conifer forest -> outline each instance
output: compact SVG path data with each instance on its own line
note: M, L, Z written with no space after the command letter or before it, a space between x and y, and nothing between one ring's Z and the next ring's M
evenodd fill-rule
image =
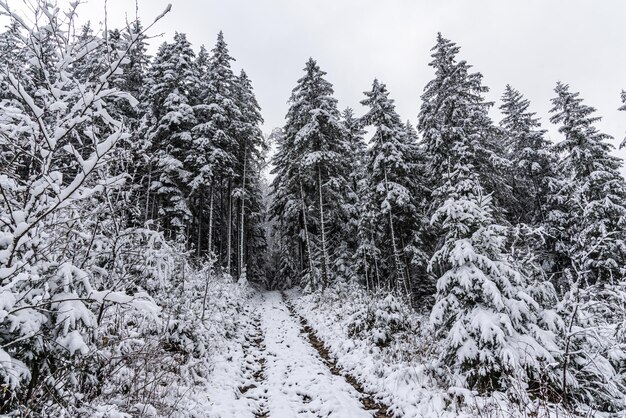
M619 148L626 131L626 111L619 132L604 132L599 112L579 92L564 65L545 116L514 85L496 86L498 101L490 101L489 79L481 74L460 40L433 31L428 55L413 57L431 78L414 97L414 114L399 116L393 92L380 78L358 87L364 93L353 103L338 103L332 73L315 57L302 61L299 77L289 81L293 90L274 91L274 99L289 106L281 126L268 126L255 92L256 84L229 49L229 33L216 27L205 45L192 45L184 26L162 35L154 28L168 26L172 5L156 15L141 14L116 28L79 19L83 3L0 0L0 109L0 415L10 417L232 417L236 418L349 417L525 417L626 417L626 182ZM610 91L615 110L626 110L626 91Z

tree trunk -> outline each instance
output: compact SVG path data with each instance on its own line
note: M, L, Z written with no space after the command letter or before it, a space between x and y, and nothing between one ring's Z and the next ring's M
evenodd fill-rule
M209 258L213 256L212 240L213 234L213 223L214 205L214 201L213 184L211 184L209 191L210 196L209 197L209 214L208 237L208 249Z
M150 209L149 205L150 201L150 190L151 184L152 168L152 164L147 164L149 165L148 178L148 182L146 192L146 201L144 219L144 225L146 224L149 218L149 214Z
M202 236L202 229L203 213L204 197L204 193L201 193L199 200L199 214L197 222L198 222L197 235L197 255L199 258L201 254Z
M308 231L306 215L306 209L302 184L300 180L300 186L301 202L303 218L303 223L305 234L305 245L307 249L308 254L309 272L310 277L313 277L314 272L313 267L312 260L311 249Z
M406 282L404 276L403 268L397 246L392 212L390 206L389 211L389 220L391 236L391 240L394 260L396 269L396 285L398 289L407 293ZM385 190L387 194L389 193L386 167L383 167L384 170Z
M231 268L232 246L232 180L233 179L229 178L228 185L228 214L227 227L226 260L226 270L227 274L231 275Z
M369 293L370 289L371 291L370 286L368 270L369 267L368 266L367 257L365 251L363 251L364 272L365 276L366 285L366 289Z
M322 292L326 288L328 284L329 266L329 262L328 258L326 236L324 214L323 203L322 184L321 169L318 164L318 175L319 197L320 220L321 234L322 265Z
M245 193L246 171L246 165L247 161L246 150L244 146L244 152L243 175L242 182L241 205L240 213L241 219L240 218L239 245L239 253L238 274L239 278L241 278L245 268L244 265L244 231L245 209Z
M380 279L378 265L378 261L375 253L372 254L372 255L374 263L375 273L377 290L380 289Z

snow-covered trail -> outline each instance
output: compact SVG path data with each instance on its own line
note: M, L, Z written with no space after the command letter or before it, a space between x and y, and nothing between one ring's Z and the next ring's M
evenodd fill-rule
M248 349L258 351L251 356L258 362L252 369L258 370L262 365L262 373L257 373L251 388L245 388L245 397L257 400L260 407L256 414L257 417L287 418L294 417L313 417L372 418L373 412L364 410L357 391L341 376L334 375L322 360L317 352L305 338L297 318L291 315L279 292L259 293L253 301L252 320L257 323L265 342L251 345Z

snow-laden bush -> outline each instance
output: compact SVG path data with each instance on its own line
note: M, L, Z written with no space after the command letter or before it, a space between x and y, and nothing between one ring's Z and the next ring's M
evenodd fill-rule
M223 279L209 266L191 264L186 248L168 242L152 224L141 225L136 216L129 216L137 207L131 190L123 185L130 175L123 170L130 157L119 145L130 136L117 106L134 106L135 98L115 88L113 80L121 74L133 43L138 42L139 34L131 35L126 49L119 49L108 42L108 37L74 36L77 2L65 13L53 4L41 2L34 5L37 18L23 18L12 12L7 3L0 0L0 12L12 18L14 30L8 33L21 57L1 72L0 119L0 347L0 413L41 416L114 416L150 414L169 415L177 411L176 404L211 372L210 355L223 336L233 335L237 330L235 318L247 290Z
M0 1L0 12L9 16L16 28L12 35L23 60L12 63L11 71L2 71L3 94L0 103L0 195L0 346L2 390L0 396L0 412L49 410L52 405L62 405L67 410L83 401L85 391L76 388L90 388L99 378L90 371L90 359L96 352L96 331L108 306L117 305L143 316L157 311L152 299L140 289L127 287L122 277L117 281L108 275L108 265L91 263L101 241L103 226L99 222L108 209L105 191L120 187L124 176L111 174L107 169L119 141L128 137L124 124L108 114L108 104L115 100L137 103L133 97L112 87L109 82L126 61L127 50L109 50L95 81L83 82L75 74L75 64L109 46L96 42L80 43L71 37L78 2L66 13L47 3L39 3L34 11L37 17L24 19L13 13L6 2Z
M400 332L408 331L409 327L407 320L410 310L406 304L401 301L403 300L391 293L385 295L380 293L368 297L367 303L360 305L360 309L355 312L351 315L349 329L351 335L369 339L377 345L381 347L386 346L394 339L394 335Z
M622 282L614 285L597 285L579 288L577 281L573 285L557 306L557 310L564 320L562 336L560 343L563 354L559 367L562 377L560 384L564 400L574 407L583 411L590 409L615 413L626 410L626 343L623 332L624 321L626 317L626 283Z
M213 354L223 351L223 346L240 333L237 321L249 290L233 282L228 278L212 273L209 267L200 268L189 265L184 257L174 251L163 254L162 259L174 266L164 288L154 298L163 309L155 322L139 321L136 315L130 316L119 311L111 311L106 320L108 331L102 331L104 343L100 351L103 368L101 374L107 377L88 406L84 406L86 416L108 405L116 405L119 410L132 415L143 414L153 411L155 416L192 416L194 411L181 409L188 399L200 392L210 377L213 369Z

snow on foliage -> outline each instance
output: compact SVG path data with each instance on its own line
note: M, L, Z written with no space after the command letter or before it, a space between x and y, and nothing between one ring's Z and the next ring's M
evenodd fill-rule
M557 83L550 119L560 133L552 145L523 95L508 85L503 93L499 127L492 120L482 75L459 57L461 48L438 33L429 64L435 77L425 86L416 130L400 118L385 84L375 79L361 102L367 109L360 117L350 107L340 113L333 87L316 61L309 58L290 96L285 125L264 137L261 111L246 71L235 72L224 34L219 31L214 48L195 51L184 32L161 44L153 59L147 55L148 30L170 10L170 6L146 28L137 20L123 28L94 31L89 23L77 28L78 1L63 10L54 2L34 1L23 17L0 0L0 13L11 21L0 37L0 415L17 416L171 417L298 415L370 416L362 389L396 416L622 416L626 407L626 184L609 135L598 130L596 112L564 83ZM309 330L277 292L253 292L264 285L271 289L301 286L306 296L290 289L291 302L316 333L307 340ZM270 186L263 177L270 141L276 145ZM326 356L326 351L350 377L344 379Z

